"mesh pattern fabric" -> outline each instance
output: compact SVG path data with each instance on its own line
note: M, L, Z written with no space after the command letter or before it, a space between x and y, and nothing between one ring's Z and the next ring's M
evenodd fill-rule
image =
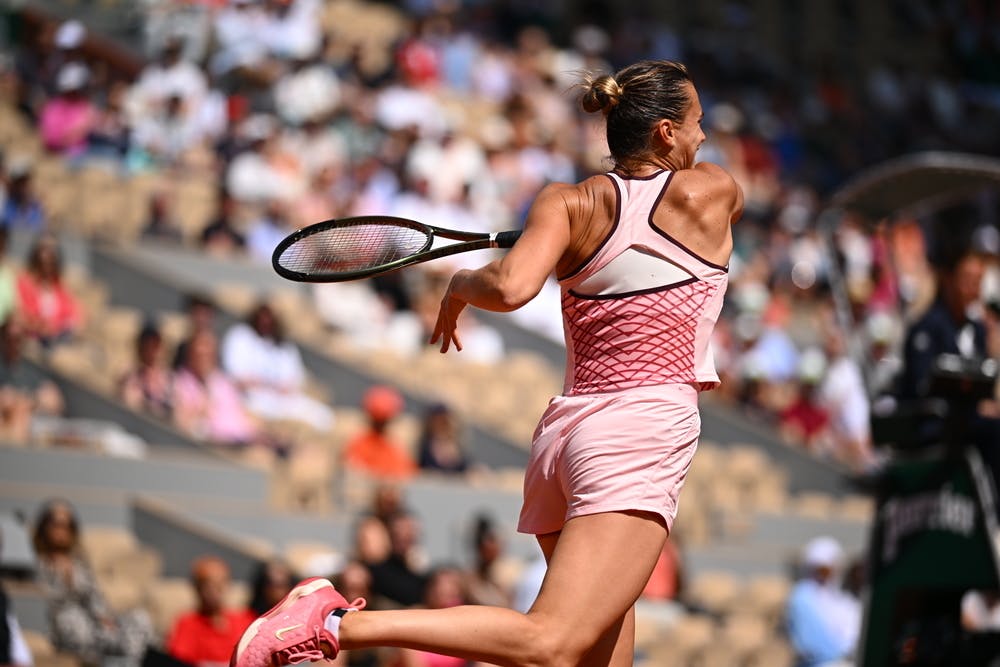
M570 290L564 291L562 300L568 338L573 350L573 379L568 394L583 394L618 390L662 383L693 383L697 380L694 362L697 327L707 305L719 287L717 283L694 280L652 291L604 299L581 297Z

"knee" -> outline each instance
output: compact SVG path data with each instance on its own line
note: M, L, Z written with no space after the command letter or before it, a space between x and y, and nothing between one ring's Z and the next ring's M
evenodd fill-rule
M517 663L519 667L577 667L582 661L587 652L596 643L596 637L592 642L573 628L568 627L557 618L529 613L529 635L523 645L525 653Z

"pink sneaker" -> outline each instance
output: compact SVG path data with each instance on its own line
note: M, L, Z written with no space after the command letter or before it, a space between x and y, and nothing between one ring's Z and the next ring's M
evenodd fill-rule
M334 658L339 651L339 639L325 628L325 622L331 612L363 609L366 603L362 597L349 604L327 579L313 578L300 582L272 609L252 623L244 633L236 647L230 661L230 667L275 667Z

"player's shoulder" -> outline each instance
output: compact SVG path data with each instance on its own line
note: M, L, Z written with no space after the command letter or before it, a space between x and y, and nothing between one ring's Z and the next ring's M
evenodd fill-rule
M577 183L552 182L543 187L535 200L542 205L561 205L572 211L577 210L581 207L593 206L599 202L615 201L616 191L612 181L604 175L596 175L587 178Z
M717 164L709 162L700 162L690 168L676 171L673 177L674 186L682 185L696 191L702 190L727 191L735 192L738 188L736 181L729 172Z
M736 211L742 210L743 196L742 189L729 172L717 164L706 162L701 162L688 169L676 171L667 194L673 201L697 207L705 205L720 203Z

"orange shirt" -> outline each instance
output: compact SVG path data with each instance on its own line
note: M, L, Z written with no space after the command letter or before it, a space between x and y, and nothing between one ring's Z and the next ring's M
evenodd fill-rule
M417 469L416 464L402 446L398 444L384 434L369 430L356 436L348 442L345 448L345 462L348 466L363 470L373 475L382 477L407 478L413 476Z
M253 612L245 610L224 610L222 622L217 624L207 617L195 611L182 615L175 621L166 644L167 652L176 659L195 665L202 663L218 663L224 666L228 663L234 648L244 631L256 618Z

